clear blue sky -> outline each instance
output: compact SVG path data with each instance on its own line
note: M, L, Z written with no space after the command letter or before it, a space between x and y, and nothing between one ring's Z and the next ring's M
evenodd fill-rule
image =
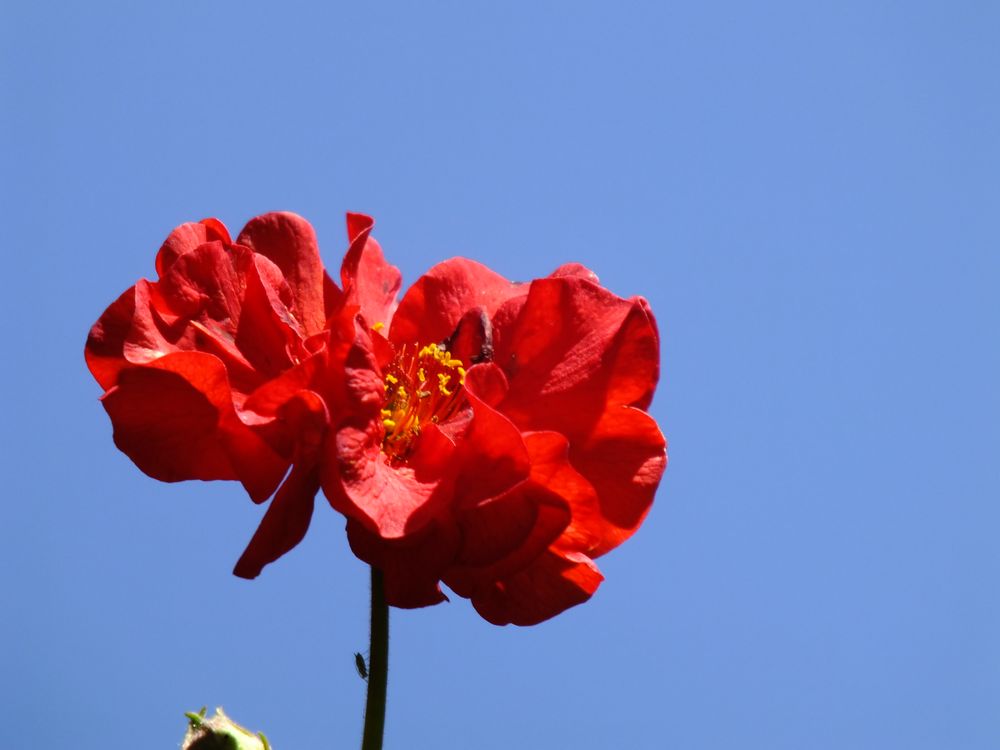
M591 602L537 628L496 628L479 619L466 601L393 614L387 748L878 749L994 750L1000 746L1000 474L1000 302L1000 7L990 2L392 3L122 2L6 4L0 14L0 244L3 254L3 516L0 522L0 747L175 748L187 709L222 704L238 719L268 732L277 750L356 746L364 694L351 654L366 647L367 572L348 550L339 516L321 504L306 542L252 583L229 574L262 514L234 483L164 485L143 477L115 447L81 353L88 328L113 297L153 269L154 251L173 225L215 214L233 229L263 210L294 209L315 223L327 265L337 266L345 246L344 211L373 213L378 238L410 282L438 259L461 253L523 280L570 260L586 263L618 294L648 296L663 331L664 379L652 409L671 442L671 463L648 522L629 543L599 562L608 579Z

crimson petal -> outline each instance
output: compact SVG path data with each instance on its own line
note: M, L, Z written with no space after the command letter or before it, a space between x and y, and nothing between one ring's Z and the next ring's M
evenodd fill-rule
M515 575L477 592L472 598L473 607L488 621L497 625L513 624L523 626L537 624L589 599L603 581L603 577L591 559L580 553L558 553L550 551L537 558L531 565Z
M204 243L214 241L219 241L227 245L231 244L230 236L225 226L215 218L209 218L201 221L182 224L173 230L164 242L157 254L155 264L158 275L163 276L176 259Z
M170 482L188 479L240 479L257 502L273 493L287 466L253 431L239 420L233 408L231 391L222 361L212 355L193 352L180 352L164 356L146 366L123 369L116 384L103 398L102 402L113 423L115 443L141 470L154 478Z
M347 227L350 246L343 260L341 271L341 280L347 304L357 306L369 326L389 325L397 306L396 298L401 286L402 278L398 269L386 262L380 246L370 235L374 222L372 218L363 214L349 213L347 217Z
M452 334L467 311L477 308L484 309L489 317L508 299L524 293L524 285L511 282L483 265L465 258L455 258L436 265L413 284L403 297L395 314L389 334L390 340L397 344L411 344L443 341Z
M600 515L590 515L586 530L577 522L574 529L592 538L586 549L595 557L613 548L635 531L647 512L666 463L665 442L654 421L640 408L648 405L659 374L658 335L644 299L625 300L575 275L533 281L526 302L506 326L495 326L496 364L506 371L510 386L498 408L525 431L556 431L568 437L571 463L598 491Z
M308 530L313 512L315 495L319 489L319 473L315 466L303 467L296 464L273 498L257 530L232 572L239 577L249 579L256 578L267 564L273 562L299 544Z
M277 265L292 291L295 313L308 335L322 331L327 318L340 303L338 290L327 282L326 275L320 256L315 233L311 225L303 218L291 212L275 212L259 216L248 222L237 239L237 243L248 247L266 257Z
M347 525L348 540L354 554L383 572L386 601L391 605L404 608L413 608L433 605L446 600L438 581L444 569L454 556L458 543L457 531L452 525L433 522L424 526L420 533L403 539L389 541L370 531L357 521L349 519Z

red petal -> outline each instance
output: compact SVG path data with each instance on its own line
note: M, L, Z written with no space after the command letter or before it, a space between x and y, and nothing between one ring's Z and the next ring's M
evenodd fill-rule
M589 547L591 556L597 557L616 547L638 529L649 510L657 487L667 464L666 442L655 421L646 413L633 407L620 407L608 411L585 440L571 444L570 457L573 464L593 486L597 493L602 521L592 517L574 526L579 533L600 537L600 542Z
M158 284L142 280L108 308L91 331L86 348L87 363L100 383L107 389L113 385L118 372L128 364L145 364L174 351L203 351L217 356L225 363L231 384L240 393L249 393L267 378L290 367L289 351L300 349L300 333L290 326L293 321L280 297L290 295L276 267L266 259L242 247L227 249L219 242L209 242L191 250L176 259Z
M469 370L466 376L465 386L467 390L473 392L485 403L492 407L496 407L505 397L509 387L506 376L500 368L493 363L484 363L475 366Z
M588 551L601 543L606 522L601 514L596 492L589 482L573 468L569 461L568 440L554 431L523 434L531 462L530 480L523 483L506 495L488 502L459 517L459 523L463 533L463 547L454 567L449 570L445 582L462 596L471 596L479 589L512 575L528 565L552 544L565 551ZM518 537L518 527L524 531Z
M485 619L494 624L533 625L555 616L568 608L587 601L604 579L593 562L583 554L546 552L528 567L515 575L479 592L471 598L474 607Z
M334 419L335 436L326 443L322 479L323 491L335 509L386 539L397 539L418 533L424 525L437 518L453 499L453 487L458 467L455 444L436 425L426 425L405 462L391 462L380 449L384 433L380 411L384 394L383 381L371 350L371 337L362 330L352 344L342 368L346 376L340 403L332 396L326 400ZM507 423L507 427L519 439L516 429Z
M570 277L577 278L599 284L598 276L592 270L581 264L573 262L564 264L555 270L550 276L551 278Z
M659 351L659 346L660 338L657 324L651 308L647 300L642 297L634 297L633 301L637 303L641 308L645 316L645 322L651 330L656 343L656 350ZM634 401L631 405L648 411L651 404L653 396L655 383L659 378L659 360L657 357L657 366L652 375L654 386L650 386L644 396ZM638 316L634 317L638 322Z
M631 405L647 401L658 377L659 360L658 339L642 301L621 299L597 285L575 278L550 278L533 281L526 302L514 325L494 329L496 361L507 373L511 388L503 408L519 415L517 421L528 429L553 429L568 434L558 423L567 422L578 429L604 409L606 404Z
M289 297L288 289L281 280L277 268L267 260L240 246L227 249L220 243L208 243L193 250L178 259L156 287L157 317L162 318L165 305L177 319L171 325L170 339L176 348L206 351L217 355L223 360L235 388L244 393L251 391L268 377L272 377L290 367L289 349L302 337L281 300L282 292Z
M438 581L443 570L452 559L458 544L457 533L453 526L434 523L429 524L418 534L403 540L386 541L353 519L349 519L347 525L348 538L353 552L362 560L383 571L386 600L390 605L406 608L413 608L433 605L448 599L441 591Z
M421 344L444 341L456 328L465 313L473 308L483 308L490 318L504 301L524 292L523 285L512 283L481 264L462 258L455 258L436 265L416 282L405 294L394 317L389 336L390 340L398 344Z
M572 551L581 551L591 556L601 546L608 531L608 523L602 513L597 493L589 481L572 466L569 457L569 442L563 435L553 432L524 433L525 442L531 456L531 480L559 497L570 509L571 519L555 544L562 549Z
M183 352L167 355L146 366L127 368L120 373L117 384L103 397L103 404L113 422L115 443L145 473L164 482L190 479L240 479L258 503L273 492L288 464L278 456L249 428L236 417L232 403L232 396L224 366L213 355Z
M463 541L454 563L443 576L445 583L461 596L470 597L478 590L525 568L540 555L560 536L570 519L570 512L565 502L551 491L532 482L524 482L519 486L500 496L460 513L457 520Z
M287 212L275 212L256 217L247 224L237 239L237 243L249 247L274 262L281 271L291 290L294 312L307 335L323 330L325 321L334 308L339 306L341 300L330 296L339 297L339 291L327 281L313 228L306 220L295 214Z
M119 383L103 397L102 402L113 423L115 444L145 473L157 479L170 482L191 479L237 479L219 435L220 413L213 401L217 391L225 388L224 371L209 372L198 372L189 374L201 387L213 393L209 396L179 373L152 367L127 369L120 373Z
M402 278L398 268L387 263L379 245L370 235L374 222L372 218L362 214L348 213L347 218L347 227L350 246L343 260L341 271L341 280L347 303L358 306L369 327L378 324L389 325L397 306L396 297L401 287Z
M125 341L131 329L136 307L136 287L134 285L109 306L90 330L85 348L85 358L89 369L103 389L108 390L115 384L118 374L126 364L123 350Z
M318 462L320 446L328 428L329 415L322 399L313 391L301 390L281 407L279 416L294 436L295 452L292 471L279 489L253 538L234 569L234 575L245 578L256 578L264 566L274 561L294 547L304 538L312 516L315 495L320 486Z
M318 469L314 467L295 465L271 502L258 528L246 549L238 561L233 571L236 576L248 579L256 578L267 564L273 562L299 544L307 532L313 511L315 495L319 488Z
M530 464L520 433L508 419L481 401L472 388L466 394L474 415L455 446L443 430L450 425L428 425L421 432L412 454L403 462L391 462L381 450L383 431L379 414L380 402L374 403L371 415L359 411L357 417L342 424L333 440L328 443L323 479L324 491L334 508L386 539L396 539L418 533L424 525L450 512L452 506L470 505L508 490L527 477ZM381 392L381 381L375 383Z
M405 463L391 464L381 449L382 431L380 423L367 422L362 426L344 425L328 443L323 479L324 492L334 508L384 539L397 539L420 532L451 500L454 474L448 470L455 451L454 445L433 424L426 427L420 435L417 448Z
M214 241L219 241L227 245L231 244L230 236L225 226L215 218L209 218L198 222L185 223L174 229L162 245L157 254L155 264L158 275L163 276L176 259L204 243Z
M314 388L328 365L328 352L325 346L323 349L308 356L298 364L274 378L267 381L251 393L242 406L243 412L253 412L264 417L275 417L282 406L302 390Z
M164 321L163 309L157 309L157 304L163 307L162 295L159 294L157 283L142 279L133 288L133 315L129 329L122 344L122 355L126 363L137 364L145 364L168 353L180 351L184 348L193 349L194 345L190 335L184 340L185 334L190 334L183 321L179 327L170 325ZM168 310L171 320L177 320L176 316Z
M508 374L509 390L498 408L525 431L556 431L569 438L571 463L598 491L601 520L592 517L585 526L573 524L579 535L592 537L589 547L595 557L612 548L636 530L647 511L666 462L664 440L651 417L630 405L648 406L658 375L658 337L644 300L623 300L592 283L576 278L552 278L535 281L516 320L503 327L495 326L496 362Z
M466 381L466 397L473 411L473 416L469 428L458 443L458 449L453 465L456 472L456 504L466 507L483 499L496 496L519 484L528 477L530 469L529 455L520 432L508 418L491 407L479 397L476 387L481 378L474 378L472 382Z

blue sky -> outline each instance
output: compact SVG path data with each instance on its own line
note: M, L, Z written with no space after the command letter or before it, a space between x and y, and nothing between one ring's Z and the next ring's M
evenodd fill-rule
M235 230L256 213L288 208L314 222L328 266L339 265L347 209L374 214L377 236L408 282L441 258L466 254L517 280L544 274L567 260L586 263L618 294L648 296L663 332L664 377L652 410L670 440L671 465L643 530L599 564L608 579L592 601L536 628L495 628L459 599L433 609L393 612L387 748L905 748L994 749L1000 745L1000 556L998 218L1000 205L1000 10L994 3L287 3L8 3L0 13L0 197L7 286L3 296L4 492L0 569L0 743L5 747L176 747L184 730L183 712L208 703L269 734L277 749L354 746L360 737L363 690L351 654L366 647L367 571L348 551L340 517L321 504L306 542L251 583L229 574L261 515L235 484L157 484L117 452L81 353L87 330L108 303L153 267L154 252L173 225L213 214Z

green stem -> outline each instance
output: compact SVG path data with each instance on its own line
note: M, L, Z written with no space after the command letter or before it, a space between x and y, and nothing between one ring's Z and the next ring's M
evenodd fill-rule
M382 571L371 567L371 619L368 684L363 737L361 750L381 750L383 742L387 688L388 654L388 607L385 600Z

